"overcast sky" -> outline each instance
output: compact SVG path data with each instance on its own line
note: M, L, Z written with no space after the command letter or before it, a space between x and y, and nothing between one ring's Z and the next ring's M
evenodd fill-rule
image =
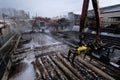
M58 16L62 15L66 15L67 13L72 11L72 12L80 14L81 12L83 1L84 0L0 0L0 8L14 8L22 10L29 11L31 15L32 17L32 15L36 15L37 12L37 15L50 17ZM101 8L102 7L113 5L116 4L120 4L120 0L99 0L99 4ZM92 9L91 2L90 5L89 9Z

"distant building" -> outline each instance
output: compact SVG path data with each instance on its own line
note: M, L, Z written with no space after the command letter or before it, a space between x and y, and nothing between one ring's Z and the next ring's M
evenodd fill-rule
M73 12L69 12L68 14L68 18L70 21L74 21L75 20L74 13Z
M100 8L101 13L102 25L103 27L110 26L112 24L120 24L120 4L116 4L118 5L107 6L107 7ZM95 15L93 10L89 10L88 13L87 17L92 18L94 18Z
M68 14L68 18L73 25L78 25L80 21L80 14L74 14L73 12L69 12Z
M19 19L29 19L29 13L28 13L23 10L17 10L13 8L0 8L0 18L2 21L2 15L4 14L8 16L5 18L10 19L16 19L14 18Z

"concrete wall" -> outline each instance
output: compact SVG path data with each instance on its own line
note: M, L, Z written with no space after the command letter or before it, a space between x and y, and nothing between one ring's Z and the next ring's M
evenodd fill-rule
M107 18L112 17L120 17L120 11L116 11L114 12L109 12L103 13L102 12L101 17Z
M120 22L120 20L116 20L115 18L120 18L120 11L115 11L113 12L108 12L101 14L102 20L102 24L104 27L108 26L112 24L119 24Z

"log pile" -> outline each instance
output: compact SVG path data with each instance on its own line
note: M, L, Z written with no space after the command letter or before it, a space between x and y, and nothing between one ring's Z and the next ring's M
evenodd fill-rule
M37 80L89 80L87 79L92 80L98 79L107 80L114 80L117 78L113 75L115 75L115 72L114 72L111 74L108 73L112 70L105 69L108 71L106 72L104 71L95 66L96 64L93 65L93 63L96 61L90 62L89 62L87 57L86 60L84 60L80 57L78 57L75 59L75 63L73 64L68 61L66 56L68 55L64 54L61 54L57 53L59 54L54 54L43 56L36 58L37 59L33 61L33 64L36 72L37 78ZM103 67L103 65L100 66Z

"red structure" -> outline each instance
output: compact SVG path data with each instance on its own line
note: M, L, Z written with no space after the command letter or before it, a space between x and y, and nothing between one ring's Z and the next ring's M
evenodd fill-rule
M96 22L97 23L96 26L97 26L96 31L96 40L99 41L101 40L100 37L101 21L100 16L100 11L98 3L98 0L92 0L92 2L95 14ZM88 7L89 3L89 0L84 0L83 5L81 18L80 23L80 31L79 29L80 33L80 35L79 36L81 42L83 39L81 37L85 27L85 22L87 14Z
M33 23L34 25L37 20L43 21L51 25L56 25L57 23L57 21L49 20L45 18L41 17L36 17L34 21L33 19Z

